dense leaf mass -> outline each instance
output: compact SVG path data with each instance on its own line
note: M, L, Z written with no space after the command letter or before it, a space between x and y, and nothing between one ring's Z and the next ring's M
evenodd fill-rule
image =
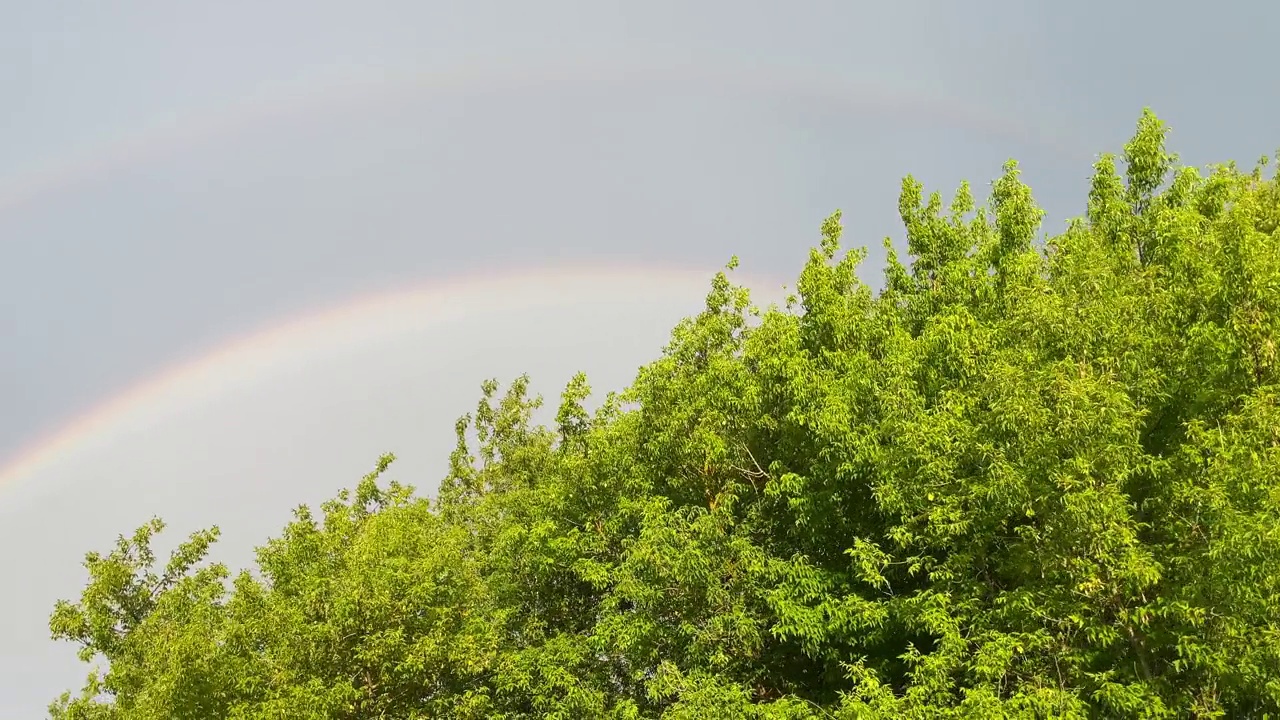
M909 264L890 253L883 290L874 293L856 274L865 252L841 252L839 212L829 218L786 307L759 310L725 272L714 278L704 311L677 326L661 358L641 370L632 386L588 414L586 378L577 377L564 392L554 427L539 427L524 377L503 390L487 382L476 413L461 420L448 475L433 501L377 479L390 461L314 515L307 509L259 551L257 571L236 576L201 561L217 530L193 536L163 571L153 570L150 524L105 556L89 555L90 582L78 603L59 603L50 627L107 669L51 709L60 718L636 718L1259 717L1280 712L1280 230L1280 184L1257 169L1181 167L1165 147L1165 126L1148 111L1118 163L1104 155L1095 165L1085 216L1048 241L1039 239L1041 214L1011 161L981 209L963 184L948 207L908 176L900 193Z

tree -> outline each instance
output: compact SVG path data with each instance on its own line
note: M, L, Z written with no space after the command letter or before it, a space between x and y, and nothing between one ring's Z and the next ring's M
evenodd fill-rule
M1165 151L1166 126L1145 111L1122 161L1103 155L1095 167L1085 216L1043 243L1037 240L1042 214L1011 161L981 209L963 184L948 207L908 176L900 194L909 265L890 251L884 287L876 293L856 276L865 252L841 252L840 213L830 216L786 307L756 308L725 271L713 280L704 312L677 325L661 358L640 370L633 385L588 414L585 377L566 388L553 429L535 425L526 377L499 396L497 382L486 383L477 411L459 420L457 449L435 501L377 480L392 458L313 518L308 509L259 551L257 575L196 566L214 534L197 534L157 577L146 527L107 558L89 555L90 582L78 604L60 603L50 627L109 664L76 699L67 694L52 710L61 718L482 718L1273 717L1280 713L1280 443L1280 182L1226 163L1203 174Z

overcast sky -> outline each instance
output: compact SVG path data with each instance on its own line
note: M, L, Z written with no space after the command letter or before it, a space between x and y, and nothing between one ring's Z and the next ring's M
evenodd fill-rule
M67 456L0 490L0 575L12 589L0 604L0 717L38 717L48 699L83 675L66 649L43 640L52 599L75 592L84 579L77 560L154 513L181 519L174 533L219 521L242 554L285 521L288 507L352 483L386 449L406 457L401 479L428 487L440 476L453 418L472 408L480 379L532 370L536 388L550 396L575 369L592 369L602 390L619 388L659 348L672 321L697 308L702 286L657 268L714 269L735 254L769 288L793 278L827 213L843 207L851 243L872 248L866 280L878 283L881 237L900 237L895 195L906 172L948 195L964 177L984 193L1007 157L1019 158L1054 231L1081 209L1094 153L1120 149L1143 106L1151 106L1173 127L1172 146L1193 164L1232 159L1248 164L1280 145L1274 46L1280 6L1270 2L819 2L389 2L63 2L0 4L0 467L121 393L255 331L381 292L448 285L470 315L439 322L388 322L381 333L360 335L351 323L284 349L267 371L241 364L215 385L204 375L66 452ZM509 277L569 265L636 268L630 281L607 284L550 280L485 286L485 301L456 281L465 277Z

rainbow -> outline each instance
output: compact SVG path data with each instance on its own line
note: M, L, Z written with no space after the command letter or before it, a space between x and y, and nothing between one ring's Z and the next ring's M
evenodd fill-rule
M352 347L498 312L516 302L523 308L552 308L558 304L622 297L632 299L659 293L696 300L708 290L712 271L656 267L558 266L523 271L461 277L429 287L389 291L355 299L315 313L264 326L205 355L192 358L159 375L142 380L27 447L0 468L0 489L10 489L38 475L65 455L74 454L91 441L106 438L132 424L151 422L174 410L217 397L238 386L251 383L340 347ZM735 274L734 280L758 291L782 287L780 283Z
M397 99L412 93L596 86L653 82L662 86L723 90L820 103L843 112L882 113L897 117L939 120L949 125L1047 147L1075 158L1083 147L1065 132L1042 126L1032 129L1010 121L1009 116L947 97L940 99L904 92L905 82L831 76L815 68L699 64L694 67L614 60L606 65L580 63L536 68L510 64L407 71L373 69L253 95L213 111L168 120L78 154L0 178L0 214L108 175L116 168L135 165L256 127ZM377 335L463 320L472 314L497 311L512 299L543 305L628 289L635 292L700 292L706 288L708 272L651 268L562 267L455 279L427 289L412 289L356 299L327 310L266 327L124 390L24 449L0 467L0 488L11 488L94 439L109 434L129 418L149 410L157 412L192 394L215 394L224 384L259 376L299 350L336 334L353 343Z

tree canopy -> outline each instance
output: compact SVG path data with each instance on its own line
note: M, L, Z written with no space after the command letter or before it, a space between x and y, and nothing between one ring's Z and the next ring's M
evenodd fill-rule
M1276 717L1280 710L1280 185L1263 167L1184 167L1166 148L1166 125L1145 111L1120 159L1104 154L1094 166L1085 215L1054 237L1041 237L1042 212L1010 161L982 207L963 183L948 204L908 176L899 195L908 258L901 261L890 245L882 290L857 277L866 250L842 251L840 212L828 218L786 305L757 309L727 269L712 280L704 311L676 326L660 358L639 370L633 385L587 412L588 380L579 375L564 389L553 426L538 425L528 379L484 384L477 409L457 423L457 446L435 499L380 479L392 459L316 512L302 506L291 523L258 550L256 570L237 573L203 561L218 529L195 534L160 568L150 546L158 520L86 560L90 579L79 601L58 603L50 629L97 665L82 691L50 706L54 718L619 718Z

